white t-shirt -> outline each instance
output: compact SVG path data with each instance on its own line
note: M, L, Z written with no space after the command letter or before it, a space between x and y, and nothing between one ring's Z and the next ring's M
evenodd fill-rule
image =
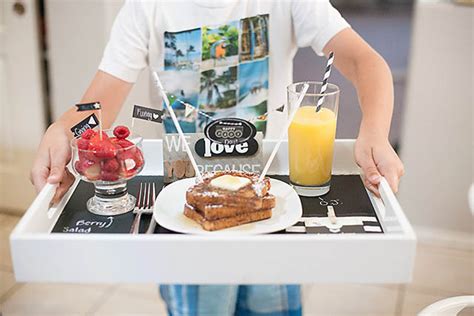
M148 66L159 74L160 79L172 102L184 131L189 132L201 131L209 119L225 116L243 118L253 122L259 130L266 131L266 138L276 138L287 116L275 110L286 102L286 87L292 82L293 60L298 48L311 46L317 54L322 55L323 48L333 36L349 25L328 0L289 1L245 0L129 1L124 4L115 21L99 69L128 82L135 82L141 71ZM200 110L187 117L184 114L184 106L176 98L190 104ZM164 119L166 131L174 131L171 119ZM153 91L151 99L158 100L158 91ZM323 74L315 74L316 81Z

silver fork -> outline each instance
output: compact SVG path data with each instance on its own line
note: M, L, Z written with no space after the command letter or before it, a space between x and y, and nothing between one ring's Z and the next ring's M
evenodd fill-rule
M155 183L140 183L140 187L136 206L133 211L134 214L136 214L130 230L130 234L138 234L140 230L140 226L141 218L142 214L153 214L153 208L155 201L156 192ZM152 217L152 223L154 220ZM147 231L150 230L150 226Z

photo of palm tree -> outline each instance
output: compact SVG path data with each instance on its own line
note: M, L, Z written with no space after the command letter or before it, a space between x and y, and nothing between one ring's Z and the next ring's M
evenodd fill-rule
M237 66L233 66L231 67L221 67L205 71L201 73L200 80L199 108L204 111L212 111L226 109L237 106L237 91L238 87L237 82Z
M242 18L241 23L240 58L241 61L246 61L258 59L262 58L268 55L269 48L268 27L268 14L264 15L260 15L243 19Z
M164 36L165 46L165 70L198 70L201 57L201 28L179 32L165 32Z
M202 57L201 70L204 70L216 67L234 64L238 64L239 44L239 21L235 21L216 27L210 27L206 26L202 28Z

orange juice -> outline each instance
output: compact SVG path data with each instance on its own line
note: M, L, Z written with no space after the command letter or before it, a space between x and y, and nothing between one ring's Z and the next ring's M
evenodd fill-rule
M314 186L323 185L329 182L331 177L334 144L336 131L336 114L328 108L322 108L317 113L314 106L302 106L297 111L288 131L288 135L290 179L293 184L304 186Z

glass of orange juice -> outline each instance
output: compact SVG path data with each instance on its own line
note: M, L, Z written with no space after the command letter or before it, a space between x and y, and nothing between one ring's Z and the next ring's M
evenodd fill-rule
M289 172L290 182L300 196L320 196L329 192L330 186L337 117L339 101L339 88L333 84L328 84L326 91L320 94L322 82L302 82L289 85L287 89L289 112L293 111L296 102L305 83L309 83L309 88L289 127L288 134ZM317 111L317 105L322 98L322 106Z

